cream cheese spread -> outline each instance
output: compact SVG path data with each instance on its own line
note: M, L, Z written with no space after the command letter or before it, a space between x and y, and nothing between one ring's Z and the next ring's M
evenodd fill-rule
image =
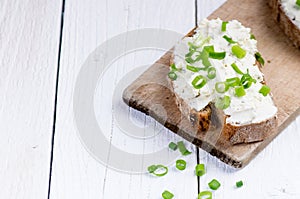
M262 87L263 75L256 64L255 54L257 52L257 41L251 38L251 30L245 27L239 22L235 20L227 22L226 31L221 30L223 21L219 19L211 20L205 19L199 23L194 35L191 37L186 37L175 46L174 55L174 63L178 71L176 71L176 77L173 81L174 92L188 104L192 108L199 111L205 107L211 102L215 102L217 98L221 98L225 96L229 96L231 101L229 107L223 110L228 117L226 122L236 126L254 123L258 123L275 116L277 111L270 94L264 95L259 92ZM207 71L201 70L195 72L187 69L187 65L191 65L194 67L205 68L201 60L195 62L191 64L186 61L186 55L189 51L190 43L199 47L199 52L206 46L214 46L214 52L225 52L226 56L222 59L217 59L209 58L212 67L216 68L216 76L212 79L206 78L207 82L201 89L197 89L191 84L195 77L201 75L207 78ZM250 87L245 89L246 94L240 97L236 96L234 87L230 87L226 92L222 93L216 91L215 86L217 82L225 82L227 79L236 77L241 78L243 74L238 74L230 64L235 63L243 73L247 72L252 78L256 80ZM232 53L232 46L237 44L247 52L243 58L239 58ZM237 43L232 44L223 38L224 34Z
M282 7L286 14L291 20L294 24L300 28L300 5L299 7L296 3L296 0L281 0L281 3Z

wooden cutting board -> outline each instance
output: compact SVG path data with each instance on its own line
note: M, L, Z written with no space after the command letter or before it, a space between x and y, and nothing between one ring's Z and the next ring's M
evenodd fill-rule
M211 19L219 17L223 20L228 20L237 19L244 25L251 28L258 41L258 48L265 59L266 63L263 69L268 85L271 87L275 102L278 108L278 130L263 141L249 144L231 145L225 140L219 140L218 134L204 135L198 135L191 130L189 121L182 117L175 103L175 97L169 88L167 77L169 63L171 52L168 52L155 63L126 89L123 94L124 101L130 106L151 116L171 130L197 146L205 150L222 161L234 167L239 168L243 167L248 163L265 147L291 122L299 115L300 111L300 50L296 49L284 34L276 23L272 16L271 10L265 0L247 0L243 1L233 0L228 0L225 4L208 17Z

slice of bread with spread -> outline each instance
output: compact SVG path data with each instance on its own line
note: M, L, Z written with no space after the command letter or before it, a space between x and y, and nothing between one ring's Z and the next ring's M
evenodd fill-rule
M211 20L206 19L199 23L193 34L186 37L175 46L173 56L171 62L170 71L168 75L172 89L175 94L178 106L184 116L188 118L197 133L208 133L216 121L222 124L221 136L227 140L232 144L249 143L264 140L270 133L274 131L277 125L277 109L271 97L270 89L265 83L264 76L259 68L265 63L257 48L257 42L251 31L236 20L225 22L219 19Z
M269 0L269 3L272 9L275 20L277 21L285 33L291 40L296 47L300 48L300 0Z

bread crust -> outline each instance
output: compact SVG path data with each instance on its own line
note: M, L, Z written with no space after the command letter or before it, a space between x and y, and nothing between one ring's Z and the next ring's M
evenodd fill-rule
M300 49L300 28L296 25L293 22L286 14L281 4L281 0L269 0L269 4L272 9L273 17L278 23L281 28L284 32L286 34L296 47Z

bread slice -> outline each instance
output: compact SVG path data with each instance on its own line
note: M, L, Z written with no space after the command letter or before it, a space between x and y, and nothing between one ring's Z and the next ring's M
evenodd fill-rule
M300 13L300 6L296 6L296 0L269 0L269 4L272 9L274 19L276 20L284 32L289 38L297 48L300 48L300 14L297 16L294 14Z
M276 129L277 125L277 118L276 113L259 121L253 121L249 123L238 124L229 122L231 115L227 115L226 110L223 110L216 108L214 100L210 100L205 106L198 110L192 104L185 95L179 92L177 80L170 80L170 84L173 91L176 97L177 104L183 116L189 119L193 128L197 132L195 133L209 134L210 131L217 129L222 129L220 134L221 138L228 141L232 144L248 143L255 142L263 140ZM177 62L176 59L176 49L171 60L171 64L175 64L175 66L182 65L182 62ZM212 27L209 26L207 32L211 31L210 28L214 29L217 25L221 23L219 18L212 22ZM201 30L196 31L187 35L187 37L192 37L196 34L201 34ZM260 63L256 61L254 67L260 68L261 67ZM181 74L186 72L175 71L179 79ZM260 79L260 84L265 84L264 78ZM204 19L205 26L210 22ZM237 24L236 20L232 26L233 27ZM201 96L201 88L199 92ZM233 56L232 54L227 56ZM170 69L172 73L173 69ZM232 37L233 40L236 39Z

